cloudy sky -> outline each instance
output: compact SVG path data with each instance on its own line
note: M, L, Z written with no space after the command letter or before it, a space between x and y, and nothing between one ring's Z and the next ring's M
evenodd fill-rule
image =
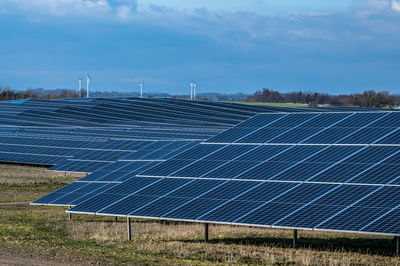
M77 88L79 78L89 71L93 78L93 90L137 91L139 80L145 80L145 90L174 93L188 93L190 80L197 81L200 92L252 92L265 87L282 91L305 90L334 93L360 92L366 89L387 90L392 93L400 93L400 2L396 0L301 0L126 0L0 0L0 85L15 89L38 88Z

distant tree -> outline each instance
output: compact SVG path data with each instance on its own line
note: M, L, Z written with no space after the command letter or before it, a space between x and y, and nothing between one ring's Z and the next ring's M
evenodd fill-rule
M13 100L27 99L32 98L51 99L62 98L74 98L78 97L77 93L73 90L64 89L52 90L45 91L43 90L35 90L31 88L29 88L24 91L16 91L12 90L8 87L4 87L4 88L0 86L0 101Z
M352 94L348 95L344 94L338 95L330 95L326 93L322 93L303 91L284 93L268 89L264 89L261 91L257 91L252 95L247 97L245 101L252 102L273 102L282 103L280 102L289 103L302 103L317 107L320 104L327 104L335 106L357 106L364 107L393 108L400 105L400 95L391 95L386 91L377 92L373 90L367 90L362 93Z

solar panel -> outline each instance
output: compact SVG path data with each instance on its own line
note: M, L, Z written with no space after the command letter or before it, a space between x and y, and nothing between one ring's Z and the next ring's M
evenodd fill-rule
M397 131L398 127L393 127L391 122L397 119L397 112L375 112L371 113L334 113L260 114L178 155L147 170L126 182L117 185L113 188L72 208L69 212L138 217L232 224L282 228L297 228L397 235L400 231L394 220L400 206L399 161L400 147L394 142L379 143Z
M186 141L159 141L157 142L148 142L147 145L142 145L142 149L137 152L140 155L134 158L137 160L125 159L113 162L100 162L72 160L66 160L61 162L55 166L50 168L52 170L76 171L89 172L93 170L94 172L76 182L94 183L95 184L99 183L103 184L107 183L114 184L126 181L138 174L158 164L168 158L189 148L194 145L200 142ZM73 192L62 193L56 191L38 200L33 202L34 204L49 205L65 205L69 206L77 204L90 198L107 190L108 186L102 186L101 188L85 186L85 196L80 195L83 193ZM50 196L54 193L56 196ZM73 183L65 187L73 185Z

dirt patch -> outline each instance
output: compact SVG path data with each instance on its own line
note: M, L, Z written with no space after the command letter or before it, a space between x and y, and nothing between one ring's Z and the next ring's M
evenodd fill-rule
M0 255L0 265L33 265L37 266L48 265L72 265L70 264L60 264L59 262L55 262L45 261L33 258L29 258L13 257L6 256Z

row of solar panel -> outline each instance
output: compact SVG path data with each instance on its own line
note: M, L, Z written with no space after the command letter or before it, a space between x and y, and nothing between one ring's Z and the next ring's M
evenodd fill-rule
M20 153L8 153L0 152L0 161L4 162L15 163L37 164L40 165L54 165L60 162L65 160L65 156L45 155L34 154Z
M116 183L104 182L106 183L99 182L95 183L93 182L74 182L50 194L45 196L31 204L36 205L47 205L47 204L55 206L72 206L78 204L87 200L115 186L120 183Z
M94 161L80 160L78 159L74 160L69 159L65 159L63 160L57 161L55 165L47 169L51 171L66 172L86 173L90 173L98 170L113 163L112 161Z
M49 170L55 171L76 172L92 172L91 174L79 180L79 182L120 182L125 181L160 163L160 162L170 158L186 150L193 146L198 144L198 142L186 141L179 142L177 141L170 142L164 141L158 141L146 146L135 154L135 160L129 160L117 161L113 163L109 162L69 160L60 161L56 166L51 167ZM58 198L57 205L69 205L72 203L64 200L62 192L56 190L55 194ZM47 196L36 201L36 203L45 204L52 204L48 199L54 200L55 198L52 193ZM92 195L103 192L103 190L96 187L96 192L88 192L89 186L85 191ZM68 191L70 186L74 187L77 184L73 183L62 188ZM74 201L74 203L79 203L79 201ZM73 196L71 195L68 200Z
M114 150L106 149L89 149L85 148L81 149L77 148L61 147L37 146L24 145L24 146L14 144L10 145L4 144L0 144L0 152L9 153L20 153L44 155L55 155L67 157L81 158L85 158L88 160L93 160L97 158L98 160L102 160L102 157L104 157L115 161L114 157L121 158L131 153L135 152L135 150L127 151ZM134 145L139 148L138 144Z
M373 143L380 144L400 144L399 140L400 116L400 112L376 112L374 113L320 113L286 114L260 114L242 123L231 129L208 140L209 143L292 143L315 144L369 144Z
M0 139L0 143L1 147L7 147L4 145L14 145L25 147L28 149L32 147L46 147L67 149L66 152L70 149L103 150L118 151L135 151L153 142L147 141L136 141L120 139L116 140L110 140L111 133L107 138L104 138L100 141L93 141L92 139L80 140L75 140L74 136L71 136L71 133L59 130L58 132L46 131L46 134L43 134L42 137L35 136L35 132L32 130L25 130L25 133L30 136L21 137L19 132L13 133L9 133ZM57 139L55 135L59 133L63 134L67 133L69 135L69 139Z
M0 144L0 161L11 162L18 162L39 164L50 165L60 163L62 158L67 159L78 159L113 162L130 154L136 152L136 150L145 147L154 142L132 141L124 141L92 142L82 142L82 148L78 148L75 141L57 141L55 142L50 139L47 144L43 139L25 138L15 138L12 144ZM120 148L127 150L130 149L130 151L121 151ZM24 144L16 144L19 142L26 143ZM58 145L55 147L49 145ZM71 143L72 148L68 145Z
M60 102L44 101L27 101L20 104L16 104L13 111L13 104L3 105L3 112L9 114L10 118L2 117L0 120L0 124L35 126L39 125L55 127L56 126L71 126L94 127L102 125L111 126L120 124L128 127L130 123L145 122L181 125L221 126L228 127L233 125L257 113L264 112L285 112L289 111L294 112L317 111L321 112L332 111L338 111L341 109L333 108L291 108L256 106L252 106L224 103L214 103L165 99L134 99L121 100L111 99L94 99L93 101L83 102L59 101ZM362 110L358 108L348 108L351 110ZM22 110L23 112L18 114L15 110Z
M394 146L338 146L282 145L260 146L236 145L214 145L202 144L176 156L172 159L162 163L157 166L142 173L143 176L163 176L209 178L244 179L269 180L304 181L327 182L345 182L375 184L384 184L398 176L400 168L399 162L400 158L400 147ZM395 183L400 183L400 180Z
M71 140L72 141L88 141L89 136L91 142L101 142L109 138L134 140L132 139L155 140L205 140L226 129L227 128L207 127L200 128L196 127L187 128L167 126L160 128L159 124L153 127L146 126L145 128L139 128L139 130L136 125L131 128L128 125L125 129L117 128L97 128L93 129L75 128L66 128L62 130L57 130L45 128L46 129L34 128L15 128L15 136L28 138L33 137L45 139L50 137L55 141Z
M216 108L212 105L205 105L201 103L188 103L193 110L188 110L180 106L179 102L168 102L167 100L157 101L147 101L137 100L133 101L125 100L105 100L99 99L90 103L90 108L84 108L85 104L66 105L60 106L59 110L28 110L19 116L22 119L30 118L37 119L49 119L55 124L54 117L65 122L67 124L72 121L77 123L88 122L87 126L92 126L98 124L117 124L121 122L135 121L166 122L171 123L182 122L205 125L232 125L255 114L255 111L250 112L247 106L232 105L224 110ZM263 111L268 109L261 107L253 107L253 110ZM29 102L24 104L29 106ZM122 108L125 111L121 112Z
M114 186L105 192L91 198L72 208L69 212L140 217L207 222L283 227L366 232L400 234L400 228L394 226L400 213L400 186L368 186L296 183L278 182L262 182L223 180L188 179L160 178L141 178L137 177L125 182ZM64 197L71 196L72 200L82 188L77 185L76 190L71 189Z
M27 145L32 146L55 147L79 148L90 148L97 147L103 145L105 141L97 142L90 140L82 141L71 139L67 140L55 139L54 136L52 138L48 137L47 138L31 137L20 137L17 133L13 133L8 136L3 137L0 139L0 143L5 144ZM47 132L47 136L53 132ZM13 130L18 130L17 128Z
M103 165L120 160L127 161L133 161L142 160L151 161L155 160L158 162L168 159L199 143L196 141L157 141L155 142L141 142L146 144L136 152L110 151L85 151L85 150L73 153L74 158L59 162L54 166L48 169L52 171L81 172L92 172L96 170L95 165Z
M121 161L123 162L108 163L104 164L99 162L96 163L92 162L75 162L75 165L71 164L74 168L74 172L77 172L78 167L93 168L95 171L91 174L84 177L79 180L61 188L35 201L34 204L45 205L60 205L67 206L79 204L92 197L100 194L107 190L110 186L102 186L105 184L112 184L124 182L134 177L138 174L158 164L160 162L142 161L131 162ZM80 163L85 164L83 167ZM86 197L82 197L84 193Z
M122 182L127 180L144 171L160 163L161 162L155 161L135 161L131 162L127 161L118 161L101 168L97 169L97 170L83 178L78 181L83 182Z
M19 162L49 165L59 163L54 169L58 171L74 171L74 164L69 160L60 163L61 157L88 161L104 161L113 162L123 158L127 160L134 160L139 159L150 152L150 156L142 159L158 159L163 155L178 153L186 147L188 148L199 142L161 141L141 141L118 139L120 140L113 140L93 141L89 140L83 141L77 141L73 138L64 140L56 139L52 139L53 134L40 137L24 137L16 136L12 133L7 132L7 135L0 139L0 160L8 162ZM86 163L80 163L76 165L76 172L93 172L92 163L87 163L89 169L85 170L82 166ZM146 148L135 156L136 151Z

